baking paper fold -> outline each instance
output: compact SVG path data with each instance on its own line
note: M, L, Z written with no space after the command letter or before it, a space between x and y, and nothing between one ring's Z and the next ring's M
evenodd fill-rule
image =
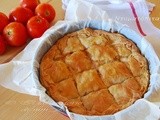
M45 32L43 36L39 38L32 40L21 53L18 54L11 62L0 65L0 85L18 92L33 95L39 96L40 100L41 101L51 105L55 107L65 114L67 114L71 119L76 120L136 120L156 120L160 119L160 108L159 110L160 102L160 62L157 54L160 58L160 46L158 30L154 29L156 32L152 32L148 36L144 37L138 34L132 30L133 28L126 24L122 24L118 22L113 21L110 16L107 12L92 4L85 2L80 1L82 0L71 0L67 8L65 16L65 21L60 21L55 25ZM50 98L45 92L45 88L39 83L39 63L43 55L56 41L67 33L73 32L80 29L84 28L89 27L97 29L100 29L113 32L117 31L135 42L147 59L148 59L151 76L149 89L147 93L145 94L143 99L137 100L134 104L127 108L113 115L97 116L84 116L76 114L69 112L62 102L57 103ZM154 28L153 26L147 29ZM153 24L149 24L150 27Z
M160 102L160 62L150 43L146 41L143 37L124 25L117 22L111 20L107 21L87 20L89 21L81 21L77 22L69 21L68 22L64 21L59 22L54 26L45 32L45 34L40 38L31 41L23 51L10 62L5 64L0 65L0 84L3 86L18 92L39 96L40 100L41 101L56 107L60 109L67 114L71 119L78 120L125 120L125 119L129 120L133 120L139 118L139 120L143 120L142 118L149 120L152 118L152 120L157 120L160 116L160 110L158 106ZM113 115L97 116L84 116L67 111L69 110L61 102L57 103L50 98L45 92L45 88L40 84L39 79L39 63L42 57L45 53L56 41L67 33L70 33L86 27L90 27L94 29L101 29L107 31L118 32L124 35L135 42L147 59L148 59L149 63L150 72L151 76L149 89L142 99L137 100L135 104Z

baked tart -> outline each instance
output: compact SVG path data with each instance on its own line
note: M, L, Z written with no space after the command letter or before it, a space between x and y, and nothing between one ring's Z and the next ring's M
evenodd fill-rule
M91 28L85 28L80 30L66 35L57 41L48 51L43 57L40 63L40 82L46 89L47 94L57 102L62 102L68 107L69 111L80 114L87 115L110 115L115 113L121 110L126 108L134 103L138 99L142 98L144 94L147 90L149 83L149 70L148 63L146 59L141 53L139 49L132 41L128 39L124 36L118 33L112 33L101 30L95 30Z

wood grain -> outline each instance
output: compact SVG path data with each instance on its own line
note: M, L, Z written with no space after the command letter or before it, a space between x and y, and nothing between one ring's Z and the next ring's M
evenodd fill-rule
M44 103L40 102L38 97L19 93L9 90L1 86L0 87L0 120L68 120L70 119L64 116L60 113L58 112L52 107ZM6 53L4 55L0 56L0 63L4 63L9 61L17 54L22 50L24 49L24 48L27 44L21 47L8 47L8 49ZM41 0L41 2L48 2L55 7L56 11L57 14L55 19L53 22L53 24L57 22L59 20L63 20L64 18L64 11L63 11L61 6L62 4L60 0ZM18 6L19 2L19 0L13 0L15 1L11 3L10 4L11 0L0 0L0 11L5 13L8 15L10 10L11 10L17 6ZM160 1L158 0L147 0L156 4L156 6L150 16L152 18L156 17L160 19ZM153 24L157 27L160 28L160 20L156 20L152 19Z
M153 3L156 5L150 15L151 20L154 25L159 28L160 28L160 0L146 0Z
M0 87L0 120L69 120L69 118L63 115L54 109L53 107L41 102L40 102L38 97L24 94L18 93L14 91L12 91L1 86ZM0 63L4 63L9 61L21 51L24 49L27 44L21 47L8 47L6 52L4 55L0 56ZM57 14L55 19L53 22L54 25L58 20L63 20L64 18L64 12L62 9L60 0L41 0L41 2L47 2L52 5L53 5L55 9ZM14 8L19 5L19 0L14 0L14 2L10 3L12 1L8 0L0 0L0 11L8 15L10 10L11 11Z
M3 63L5 63L9 61L21 51L22 51L29 42L24 45L25 46L19 47L8 47L5 54L1 55L0 58L0 64ZM53 6L55 8L56 12L56 16L54 20L51 24L53 25L59 20L63 20L64 18L64 10L63 12L61 5L62 7L62 2L61 4L60 0L41 0L42 3L47 2ZM10 4L10 0L0 0L0 11L6 14L7 15L9 15L10 11L14 8L19 5L19 0L14 0L14 2L11 2L13 3L8 5L9 2Z

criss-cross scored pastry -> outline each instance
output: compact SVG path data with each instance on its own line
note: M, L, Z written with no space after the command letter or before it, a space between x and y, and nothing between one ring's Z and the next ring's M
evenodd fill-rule
M137 99L142 98L144 94L147 90L149 83L149 72L148 63L145 57L141 53L136 45L131 41L122 35L117 33L111 33L101 30L94 30L90 28L86 28L66 35L63 38L59 39L43 57L40 64L40 82L46 89L47 94L53 98L57 102L63 102L67 106L70 111L76 113L86 115L106 115L113 114L121 110L126 108L134 103Z

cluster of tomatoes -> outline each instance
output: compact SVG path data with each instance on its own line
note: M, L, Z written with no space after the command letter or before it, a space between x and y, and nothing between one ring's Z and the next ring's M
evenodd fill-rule
M4 53L5 52L8 45L11 46L21 46L25 44L30 37L31 39L40 37L50 26L50 23L54 20L55 16L55 11L53 7L49 4L45 3L40 3L40 1L38 0L20 0L20 5L10 12L9 17L7 17L4 13L0 12L0 55Z

